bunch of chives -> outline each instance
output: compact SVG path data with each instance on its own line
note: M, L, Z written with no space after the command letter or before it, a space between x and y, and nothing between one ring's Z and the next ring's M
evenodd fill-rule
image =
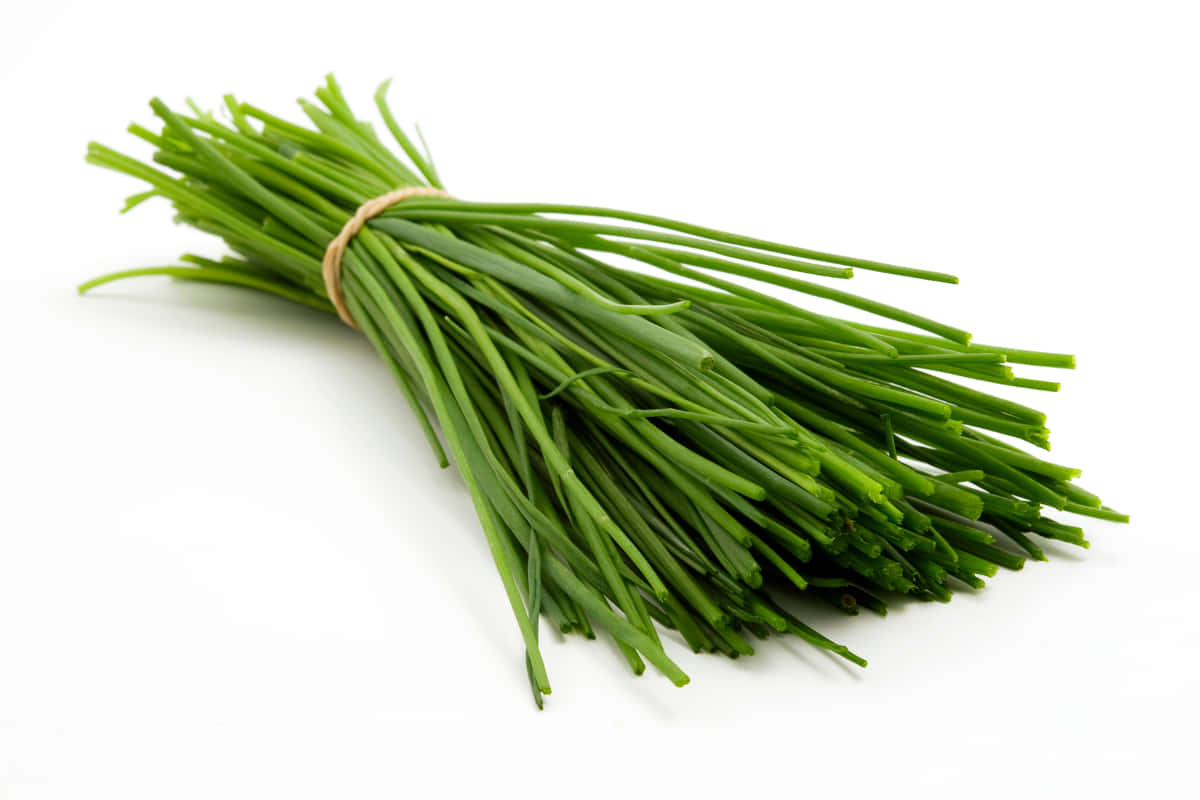
M1045 508L1119 522L1127 519L1072 482L1079 472L1032 454L1011 440L1049 449L1043 413L956 382L955 377L1054 392L1059 384L1015 376L1011 364L1072 368L1069 355L972 344L965 330L798 276L845 279L857 268L949 283L951 276L775 243L654 216L596 207L415 197L391 207L354 237L341 262L344 299L355 322L394 375L441 466L455 463L471 496L523 640L530 685L539 708L550 687L538 642L542 616L563 632L612 636L635 674L648 662L679 686L689 678L664 652L659 629L673 630L694 650L749 656L752 639L791 633L862 666L865 660L809 627L788 610L789 598L802 593L856 614L861 605L882 614L889 594L948 601L954 588L983 586L982 578L1044 556L1039 538L1087 546L1082 529L1044 515ZM375 104L403 159L353 114L332 76L302 108L312 127L301 126L227 96L228 124L190 104L190 115L152 100L160 131L132 124L130 131L153 146L153 166L94 143L87 160L149 183L125 208L157 195L170 201L180 222L221 237L234 254L215 260L189 255L179 265L122 271L84 283L80 291L131 275L158 275L256 288L332 314L321 267L326 248L360 204L400 187L443 187L432 158L399 127L379 88ZM878 316L883 325L864 325L807 310L754 287L754 281L833 301ZM612 254L642 263L637 271L613 264Z

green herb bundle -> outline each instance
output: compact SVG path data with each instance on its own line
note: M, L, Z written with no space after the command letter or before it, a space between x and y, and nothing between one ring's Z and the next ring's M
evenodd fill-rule
M673 630L695 650L750 655L750 639L790 633L863 666L863 659L804 624L789 611L791 595L802 593L855 613L861 605L882 614L890 594L948 601L954 588L978 587L1000 567L1019 569L1026 556L1044 560L1039 538L1087 546L1082 529L1042 515L1045 508L1109 520L1126 519L1071 482L1079 471L1040 458L1010 440L1049 449L1043 413L955 382L957 377L1053 392L1058 384L1015 376L1009 364L1073 368L1071 356L973 344L963 330L799 276L844 279L856 268L953 283L951 276L789 246L652 216L603 208L527 203L478 203L444 197L410 197L370 221L351 241L341 261L341 290L350 315L395 376L441 467L453 460L469 490L525 646L527 672L539 708L550 687L538 642L541 616L564 632L611 635L636 674L649 662L679 686L689 678L664 652L659 629ZM159 275L254 288L333 313L321 264L328 246L361 204L403 186L443 186L427 150L407 137L378 91L377 108L403 159L353 114L332 77L311 102L300 101L312 127L298 125L228 97L228 124L192 106L190 115L152 101L162 129L129 128L154 147L153 166L92 143L87 160L149 183L126 207L158 195L172 202L179 221L222 238L234 254L217 260L184 255L181 265L118 272L87 282L81 291L124 276ZM876 314L885 326L859 324L806 310L753 286L757 281Z

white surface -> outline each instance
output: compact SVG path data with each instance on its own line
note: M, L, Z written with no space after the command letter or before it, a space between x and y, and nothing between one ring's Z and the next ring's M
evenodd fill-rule
M1198 685L1195 363L1198 62L1190 3L1006 3L989 12L957 4L588 4L548 3L172 4L8 3L0 10L4 267L0 312L4 365L0 555L0 796L7 798L430 797L456 789L575 796L732 791L809 796L1049 795L1163 790L1190 775ZM981 341L1077 352L1081 364L1058 396L1024 394L1050 413L1057 459L1084 467L1084 484L1135 517L1129 528L1090 523L1091 552L1052 548L1055 557L944 606L897 606L887 619L812 614L815 625L872 659L868 671L851 670L794 640L773 640L739 663L669 647L694 680L680 691L655 674L632 678L611 645L545 637L553 693L543 714L533 712L523 673L520 643L457 474L437 471L400 396L365 344L334 321L249 293L156 280L119 284L80 300L72 285L104 270L167 263L184 250L218 253L218 243L172 225L162 204L118 218L121 199L138 185L82 164L88 138L138 150L122 130L153 94L215 106L225 90L275 109L314 88L331 68L365 114L375 82L390 75L399 116L421 121L451 189L466 198L583 201L645 209L826 249L960 273L957 288L860 274L854 288L970 327Z

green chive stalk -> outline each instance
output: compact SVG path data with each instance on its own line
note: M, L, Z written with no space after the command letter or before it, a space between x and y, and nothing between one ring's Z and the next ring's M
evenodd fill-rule
M956 382L957 377L1050 391L1059 384L1016 376L1011 364L1074 368L1069 355L973 344L961 328L804 278L847 279L858 269L954 284L953 276L772 242L655 216L592 206L481 202L423 196L406 199L372 220L352 240L342 260L342 290L352 318L396 379L441 467L455 464L472 499L524 644L530 685L539 709L551 688L538 641L542 617L564 633L611 636L635 674L649 664L679 686L689 679L664 650L661 630L673 631L696 652L752 655L750 639L790 633L861 666L865 660L796 619L792 600L809 597L855 615L861 607L885 615L888 594L947 601L953 592L1045 554L1035 542L1045 538L1087 547L1083 530L1042 514L1045 508L1114 521L1128 520L1073 483L1079 470L1044 460L1013 441L1049 448L1043 413ZM119 271L80 285L81 293L113 280L151 275L240 286L334 313L321 272L325 248L362 203L399 187L444 187L430 155L400 128L380 89L374 100L400 156L351 110L332 76L301 108L311 124L303 127L227 96L228 124L193 106L188 114L151 101L162 128L129 127L155 149L149 164L93 142L86 159L149 184L127 201L126 210L154 196L167 199L181 222L221 238L232 253L216 260L188 254L176 265ZM830 300L880 317L882 325L865 325L809 311L754 284ZM642 262L643 270L618 266L611 255Z

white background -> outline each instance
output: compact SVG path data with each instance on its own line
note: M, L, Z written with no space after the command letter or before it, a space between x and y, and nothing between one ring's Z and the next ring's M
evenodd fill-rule
M5 3L0 14L0 216L5 250L0 309L4 369L0 546L0 796L7 798L428 797L464 790L533 796L741 792L779 796L1082 795L1185 795L1171 786L1191 775L1198 695L1196 375L1197 27L1190 3L816 4L497 3ZM853 288L973 329L979 341L1077 352L1080 366L1057 395L1024 396L1050 413L1057 460L1084 467L1084 484L1135 518L1129 527L1090 523L1091 552L1051 547L1053 561L999 576L986 591L942 605L897 605L887 620L814 611L808 619L872 660L866 672L845 667L796 641L774 639L735 663L668 645L694 681L680 690L653 673L634 679L610 644L545 636L553 693L543 714L531 708L517 635L469 503L454 471L438 472L401 398L363 340L331 319L250 293L156 279L113 285L81 300L72 286L104 270L169 263L183 250L219 253L219 243L172 224L165 204L115 214L136 183L83 165L89 138L143 152L122 130L153 95L215 107L226 90L274 110L309 92L333 69L364 115L375 83L390 75L399 117L420 120L451 190L471 199L589 202L642 209L830 250L958 273L959 287L859 274Z

